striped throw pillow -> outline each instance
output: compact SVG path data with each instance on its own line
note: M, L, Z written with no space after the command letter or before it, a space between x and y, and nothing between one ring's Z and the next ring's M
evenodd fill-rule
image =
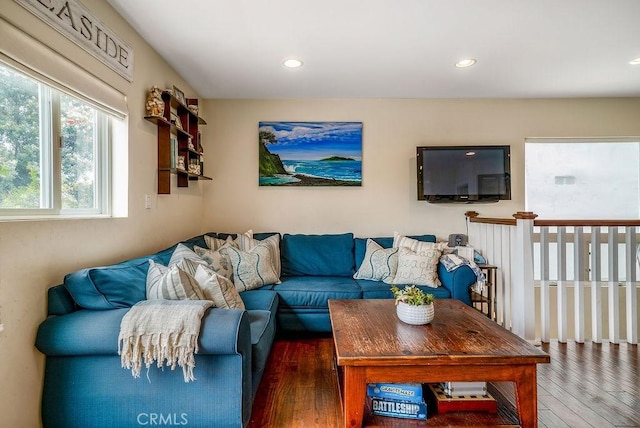
M204 296L199 284L194 277L179 267L177 264L170 267L167 267L149 260L149 268L147 273L146 286L146 296L148 300L204 300Z
M202 265L199 265L196 272L195 277L202 289L205 299L213 301L215 306L219 308L238 309L245 310L245 305L241 298L232 281L220 275L211 269Z

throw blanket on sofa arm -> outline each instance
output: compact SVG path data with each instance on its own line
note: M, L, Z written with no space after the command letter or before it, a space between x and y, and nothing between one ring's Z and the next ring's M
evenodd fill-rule
M481 293L484 287L485 276L479 267L474 261L464 258L452 253L441 255L439 262L440 261L443 264L448 272L456 269L464 265L468 265L473 271L476 274L477 280L476 284L474 284L474 290Z
M134 378L140 377L143 357L147 369L155 362L160 369L166 364L173 370L178 366L182 367L185 382L196 380L193 373L195 365L194 354L198 352L198 340L202 317L207 309L213 306L213 302L206 300L145 300L134 305L128 313L122 318L118 340L118 350L123 368L130 369Z

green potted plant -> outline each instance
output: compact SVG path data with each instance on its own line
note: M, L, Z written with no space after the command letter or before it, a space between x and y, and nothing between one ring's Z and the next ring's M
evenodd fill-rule
M408 285L401 289L394 285L391 288L395 301L397 314L400 320L406 323L416 325L428 324L434 317L434 305L433 307L434 296L423 291L415 285Z

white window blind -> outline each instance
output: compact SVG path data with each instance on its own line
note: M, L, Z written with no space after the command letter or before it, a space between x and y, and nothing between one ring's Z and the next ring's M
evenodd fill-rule
M88 103L110 115L122 120L128 115L127 101L125 95L84 69L69 60L57 52L0 17L0 59L17 68L26 74L50 86Z

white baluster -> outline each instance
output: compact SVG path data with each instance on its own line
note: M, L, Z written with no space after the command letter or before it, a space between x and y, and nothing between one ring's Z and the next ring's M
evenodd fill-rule
M514 332L526 340L533 342L535 341L535 310L533 303L535 300L533 274L533 225L535 214L531 213L518 213L513 216L516 217L517 223L515 230L516 234L515 239L515 247L512 253L514 256L514 262L512 265L513 275L510 289L512 306L511 311L511 319Z
M585 262L584 253L586 245L584 241L583 227L575 227L574 230L574 317L575 341L579 343L584 343L585 337L584 302L584 285L583 280L585 276Z
M558 341L565 344L567 340L567 301L566 278L566 227L557 227L557 246L556 250L558 279L557 284L557 311L558 317L557 321L558 327Z
M548 343L550 340L550 320L551 316L549 274L549 228L543 225L540 229L540 262L541 272L540 293L541 337L542 342Z
M593 343L602 343L602 290L601 283L602 279L601 258L601 227L593 227L591 234L591 305L592 339Z
M619 294L618 283L619 279L618 274L618 227L608 227L608 310L609 336L609 341L615 344L619 344Z
M638 325L637 321L638 317L637 306L637 286L636 257L638 253L637 246L636 227L626 227L625 236L626 284L625 283L626 292L626 337L627 343L634 344L638 344Z

